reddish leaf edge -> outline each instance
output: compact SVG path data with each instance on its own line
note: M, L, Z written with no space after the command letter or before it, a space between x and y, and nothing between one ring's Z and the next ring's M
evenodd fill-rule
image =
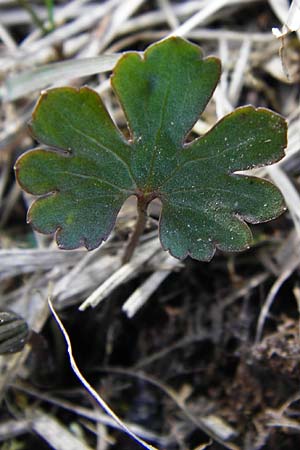
M47 232L43 231L36 226L32 220L31 216L33 211L40 199L44 199L50 196L58 194L60 192L57 190L48 194L41 196L37 199L33 201L28 210L26 217L26 221L34 230L43 235L48 236L53 236L58 247L63 250L74 250L84 246L88 252L97 249L101 244L107 240L115 226L117 218L121 208L115 210L112 214L112 219L110 223L106 233L102 233L97 241L95 245L90 246L87 241L88 239L85 237L80 238L78 242L80 245L68 246L64 246L60 239L60 234L63 230L63 227L57 225L54 231Z
M256 107L250 104L247 105L239 106L229 113L220 118L208 131L201 136L196 138L189 142L183 145L183 149L189 149L196 141L200 141L205 135L205 137L214 132L215 128L232 116L240 113L249 111L260 113L265 113L269 115L276 116L281 122L282 127L284 130L284 139L280 149L280 153L278 157L273 159L266 163L250 165L242 170L246 170L268 166L278 162L285 157L285 150L288 144L288 127L287 120L280 114L271 110L271 109L263 107ZM233 173L236 171L230 171L227 173ZM257 177L253 176L255 178L261 178Z
M205 262L210 262L213 258L217 250L231 254L240 253L250 249L253 244L253 234L248 224L255 225L263 223L266 223L279 217L287 210L283 200L280 212L273 217L266 220L255 221L257 222L246 220L237 213L232 215L232 216L236 218L245 229L249 236L249 241L242 247L236 250L223 249L216 240L210 240L213 247L212 253L206 258L203 258L198 261ZM160 231L161 219L163 212L163 206L160 213L158 225L158 232L160 243L164 251L168 252L172 257L181 261L185 260L188 257L190 257L197 260L198 259L192 256L193 251L189 249L181 256L174 255L170 248L163 245ZM261 179L257 177L253 177L253 178ZM270 181L269 183L273 185Z
M193 251L189 249L181 256L174 255L173 251L169 247L165 247L161 239L160 227L161 223L161 219L163 212L163 206L160 213L158 225L158 231L160 243L164 251L168 252L172 257L181 261L185 260L188 256L201 262L210 262L213 258L217 250L223 251L224 252L233 254L242 252L250 249L253 242L253 235L250 228L244 220L237 215L237 214L232 217L236 217L247 232L249 237L249 241L242 247L238 250L231 250L233 251L222 249L219 244L216 240L211 240L212 247L212 251L210 255L206 258L198 259L192 256Z
M47 142L41 141L35 132L32 125L38 112L41 103L45 101L50 93L56 91L68 91L74 93L89 92L94 95L97 99L98 103L106 109L108 115L114 124L115 127L119 133L124 142L128 144L128 140L126 138L124 134L117 125L111 116L104 103L103 102L102 98L95 89L92 88L87 85L84 85L79 87L67 86L63 86L45 89L41 92L39 97L37 100L31 115L31 119L28 121L27 126L32 138L42 145L44 150L60 152L62 154L67 156L72 154L72 150L65 149L60 147L47 144ZM18 159L19 159L23 156L21 155Z

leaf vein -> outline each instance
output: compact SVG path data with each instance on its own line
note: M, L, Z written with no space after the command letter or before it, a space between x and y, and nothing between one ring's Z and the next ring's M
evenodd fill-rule
M233 151L238 149L246 144L248 144L244 141L234 146L226 148L219 152L208 156L202 157L200 156L192 159L188 159L184 161L174 169L172 173L167 177L159 187L160 188L161 188L168 182L173 179L177 172L187 165L188 164L196 163L200 161L206 161L211 160L218 159L225 154L229 152L229 153ZM182 151L183 153L188 150L183 148ZM222 170L225 167L221 167ZM238 169L233 170L236 171L240 169Z
M158 151L157 141L161 130L167 102L169 95L170 88L169 85L165 92L164 99L163 97L161 112L159 120L159 125L157 129L154 141L154 149L152 153L150 164L149 173L145 184L148 185L149 181L153 176L155 160L156 160Z
M96 145L98 147L112 155L113 157L122 163L122 165L126 167L128 171L129 176L135 187L137 187L137 185L132 173L130 166L127 162L116 153L114 152L109 148L97 141L96 139L74 126L70 120L62 114L58 113L59 116L67 123L69 127L75 131L78 134L84 137L89 141Z
M178 194L182 193L199 191L203 192L203 194L207 191L215 191L224 193L235 194L239 196L239 197L243 197L248 199L252 199L253 198L251 194L239 191L236 192L232 190L228 189L211 187L197 187L193 188L179 190L169 191L168 194L175 195L173 194Z
M60 173L66 175L72 175L72 176L84 179L93 180L106 184L121 192L129 194L133 194L133 191L132 191L128 189L124 189L108 181L97 176L87 175L86 175L71 171L59 171L56 173Z

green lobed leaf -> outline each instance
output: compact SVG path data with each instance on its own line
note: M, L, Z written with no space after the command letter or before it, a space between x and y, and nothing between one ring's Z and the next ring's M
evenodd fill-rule
M128 196L133 194L136 186L131 174L130 165L131 148L122 135L114 125L97 93L85 87L78 90L71 88L60 88L47 91L42 95L33 115L31 126L33 133L38 140L51 147L51 149L38 149L30 151L23 155L16 165L17 176L22 187L32 194L43 196L30 207L28 219L36 229L44 233L53 233L57 230L57 242L61 248L75 248L84 244L89 250L97 247L109 234L114 225L117 213Z
M116 66L112 78L112 85L127 118L131 139L127 140L112 121L98 94L87 87L78 90L71 88L58 88L47 91L42 95L33 114L31 128L36 139L48 147L29 151L20 157L16 164L17 177L22 187L32 194L40 196L29 209L28 218L35 228L44 233L56 233L57 242L61 248L74 248L83 245L92 250L106 239L114 225L118 211L128 196L133 195L148 202L157 196L162 204L159 232L163 248L179 259L189 255L200 260L210 260L216 247L226 251L237 251L249 247L252 239L251 231L245 222L256 223L272 219L283 211L283 199L277 188L266 180L235 173L246 169L270 164L282 158L286 144L286 122L282 117L266 109L249 106L239 108L219 121L207 134L189 143L185 143L187 135L209 101L220 76L220 61L214 57L203 58L200 48L180 38L172 37L149 47L142 56L134 52L123 55Z

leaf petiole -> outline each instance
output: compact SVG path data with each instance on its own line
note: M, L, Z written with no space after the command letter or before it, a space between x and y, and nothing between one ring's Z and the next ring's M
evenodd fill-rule
M149 200L147 197L142 196L138 197L137 204L137 208L138 214L136 222L135 227L130 237L124 252L122 260L122 266L130 261L138 243L139 239L143 233L146 225L148 216L147 211Z

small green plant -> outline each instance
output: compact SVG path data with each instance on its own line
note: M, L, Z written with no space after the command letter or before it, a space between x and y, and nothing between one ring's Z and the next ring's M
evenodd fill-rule
M83 245L90 250L96 248L110 233L123 202L131 195L137 196L138 219L136 227L124 257L125 262L130 259L138 238L144 229L148 205L155 198L160 199L162 206L159 228L161 245L175 257L182 259L188 255L199 260L211 260L216 247L224 251L239 251L249 247L253 236L245 222L256 223L271 220L280 214L284 208L282 196L276 187L266 180L234 172L274 163L283 157L286 144L286 122L282 117L266 109L247 106L239 108L222 119L205 135L186 144L185 139L210 99L220 76L220 61L213 57L203 58L201 49L183 39L172 37L150 46L142 56L134 52L124 54L116 65L111 78L112 86L127 118L130 135L128 141L113 122L98 94L86 86L78 90L68 87L50 89L42 94L34 111L31 126L34 137L47 147L29 151L20 157L16 164L17 179L24 190L39 197L28 211L28 220L36 230L46 234L56 232L57 245L64 249L73 249Z

